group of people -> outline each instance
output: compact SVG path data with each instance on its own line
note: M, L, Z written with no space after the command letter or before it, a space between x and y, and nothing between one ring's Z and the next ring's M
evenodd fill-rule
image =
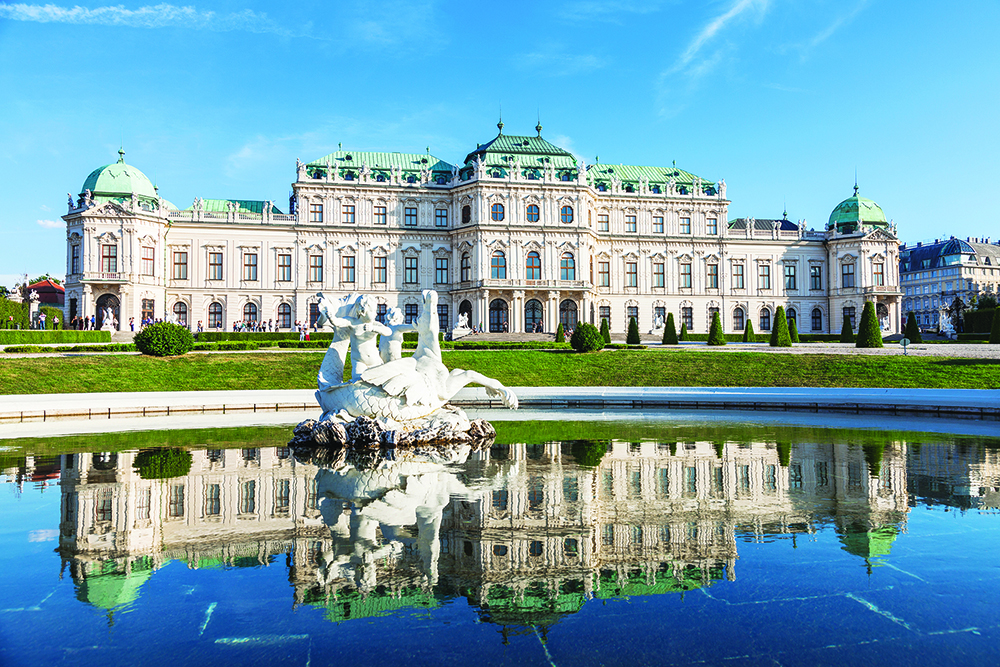
M70 329L77 330L96 330L97 327L95 314L88 317L74 317L70 323Z
M254 333L278 331L278 323L271 319L266 321L246 320L233 322L232 327L232 332L249 332ZM201 322L199 322L199 331L201 331Z

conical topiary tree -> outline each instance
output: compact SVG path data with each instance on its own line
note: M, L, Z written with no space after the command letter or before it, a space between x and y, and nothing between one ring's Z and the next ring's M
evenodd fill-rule
M797 328L796 319L790 318L788 321L788 325L789 335L791 343L800 343L799 334Z
M629 322L626 340L626 344L631 345L639 345L641 341L637 323L635 317L630 317Z
M678 344L678 337L673 314L669 313L667 316L662 339L662 344L669 345L674 345Z
M995 308L989 340L990 344L1000 344L1000 308Z
M778 306L775 313L774 324L772 328L769 344L772 347L791 347L791 343L785 311L783 306Z
M679 341L683 341L685 340L687 335L687 331L686 322L683 322L682 325L678 339Z
M718 312L713 312L708 340L707 344L711 346L718 346L725 345L727 341L726 340L720 317Z
M557 327L555 334L555 342L560 343L565 342L565 337L563 325L560 321Z
M746 324L743 335L743 343L752 342L756 342L756 337L753 326L752 322L748 319L746 322Z
M854 343L855 339L853 329L850 322L850 318L845 315L842 330L840 334L840 343Z
M874 302L870 301L866 301L862 314L858 330L856 345L857 348L879 348L883 347L883 343L879 323L876 315Z
M611 344L611 339L608 321L607 318L602 318L601 321L600 333L604 339L605 345Z
M922 343L922 337L916 319L914 312L910 311L907 316L907 320L904 331L904 337L910 341L910 344L918 343Z

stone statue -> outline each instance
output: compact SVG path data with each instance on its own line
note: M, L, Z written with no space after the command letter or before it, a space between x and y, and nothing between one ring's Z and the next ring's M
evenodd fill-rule
M40 297L36 290L31 290L29 294L29 301L33 303L39 302L40 301Z
M296 162L297 180L304 180L305 176L305 164L301 162L300 158L296 158Z
M330 322L337 330L320 367L316 397L323 412L320 424L330 422L343 425L349 430L361 424L379 430L383 444L413 444L421 442L467 441L482 428L469 420L463 411L446 403L465 385L475 383L485 386L489 395L499 398L510 409L517 409L517 397L499 382L475 372L457 369L450 371L443 363L438 339L439 327L437 314L438 296L434 290L425 290L420 314L413 326L419 334L415 355L380 363L382 358L373 351L374 342L364 338L376 327L366 329L368 305L358 308L359 303L371 297L349 295L337 301L321 297L318 327ZM342 382L344 364L348 348L351 353L353 370L351 382ZM387 326L378 325L385 336L393 333Z
M402 350L403 336L404 332L416 331L416 327L412 324L404 324L405 316L399 309L389 308L386 313L387 327L391 330L391 335L382 335L379 342L379 352L383 363L402 358Z
M360 380L363 372L370 367L380 365L383 361L380 355L376 336L392 336L392 330L375 320L376 303L373 297L366 295L357 298L346 317L333 316L328 320L336 329L344 329L348 331L351 357L352 383Z
M71 212L75 207L74 200L72 195L73 194L67 193L68 197L68 207Z
M653 320L653 329L649 332L652 334L658 333L662 333L665 326L664 318L659 314L655 314Z
M85 189L83 196L83 201L85 206L89 208L93 203L93 197L92 193L90 189Z
M724 179L721 179L717 185L717 190L720 198L725 199L726 197L726 183Z
M103 314L101 331L102 330L113 332L118 330L118 323L113 310L111 307L106 307Z

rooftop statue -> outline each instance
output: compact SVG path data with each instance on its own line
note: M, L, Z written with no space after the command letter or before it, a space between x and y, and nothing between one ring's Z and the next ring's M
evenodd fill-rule
M385 325L374 321L375 303L370 295L351 295L335 300L320 295L318 326L331 325L336 331L318 373L317 400L323 411L319 424L309 420L297 426L295 443L390 445L473 441L493 436L494 431L486 421L470 421L463 411L447 403L464 386L474 383L483 385L490 396L498 397L506 407L517 409L517 397L499 382L474 371L457 369L449 371L441 359L437 310L438 296L434 290L424 290L420 315L411 327L418 332L417 349L411 357L398 357L393 340L407 325ZM376 333L389 338L384 357L375 345ZM342 381L348 349L351 354L351 381Z

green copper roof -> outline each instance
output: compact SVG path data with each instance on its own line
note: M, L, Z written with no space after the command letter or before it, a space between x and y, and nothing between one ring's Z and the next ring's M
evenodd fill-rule
M138 169L124 162L124 150L119 150L120 159L115 163L103 166L93 171L86 179L81 189L81 194L89 189L96 200L118 199L129 199L134 192L138 197L156 201L157 193L149 179Z
M450 175L453 165L429 154L420 154L388 152L349 151L339 150L307 163L307 168L325 168L328 163L338 168L340 174L350 173L355 174L364 166L370 169L373 176L382 173L387 174L395 167L405 172L419 172L425 169L429 169L434 172L446 172Z
M489 166L507 166L515 161L511 158L516 158L522 167L546 167L550 165L556 168L577 167L577 160L571 153L547 141L540 136L502 135L502 133L491 141L478 147L465 157L466 166L477 156Z
M326 608L326 619L333 622L339 622L355 619L382 616L406 609L429 609L439 607L440 601L432 591L425 591L417 587L405 587L397 591L379 590L371 591L366 595L356 590L342 591L336 596L327 597L316 591L307 592L305 601L308 605Z
M234 202L239 205L238 213L251 214L262 214L266 203L265 201L251 200L208 199L207 199L203 199L203 210L207 212L226 213L229 211L229 204ZM272 205L272 213L281 215L281 211ZM185 210L193 210L193 204Z
M614 177L621 181L626 186L631 185L637 189L641 178L645 178L651 186L655 185L664 188L672 178L676 186L685 190L684 194L688 193L696 177L701 180L703 190L710 190L713 195L715 191L715 183L711 181L675 167L670 168L598 163L588 167L588 174L598 184L602 183L609 184Z
M888 556L898 533L897 527L893 525L886 525L870 530L864 528L849 528L840 535L840 539L843 544L842 549L853 555L866 559ZM877 566L881 563L873 563Z
M108 561L102 564L99 570L89 573L79 585L77 592L77 599L99 608L110 610L132 603L139 597L140 588L149 578L152 572L152 565L148 558L142 558L133 562L130 572L124 573L124 564Z
M854 196L847 198L835 207L830 216L828 224L828 229L836 228L840 233L856 231L860 225L887 227L888 223L882 210L874 201L858 196L856 185Z

